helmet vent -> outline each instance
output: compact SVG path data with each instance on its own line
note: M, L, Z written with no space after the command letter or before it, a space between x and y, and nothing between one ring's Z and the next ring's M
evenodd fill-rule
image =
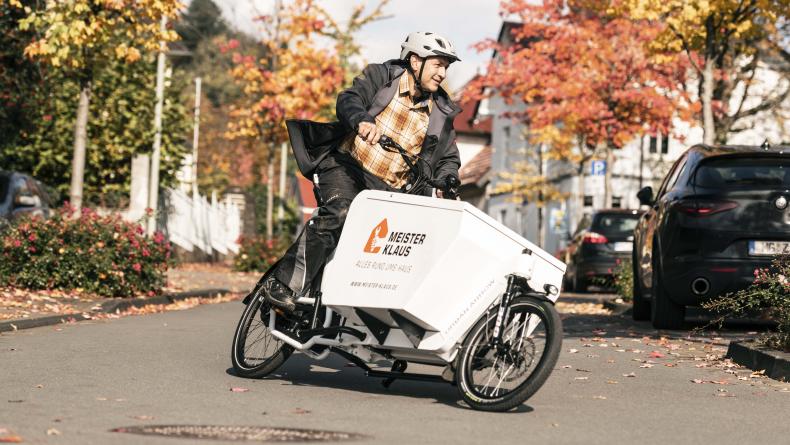
M425 32L425 34L426 36L434 34L431 32Z
M441 39L436 39L437 44L442 48L446 48L445 44L444 43Z
M431 50L433 49L429 46L425 45L422 47L427 50Z

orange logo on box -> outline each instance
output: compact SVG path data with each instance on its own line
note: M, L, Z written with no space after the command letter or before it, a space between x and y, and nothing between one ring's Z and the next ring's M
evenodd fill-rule
M363 251L367 253L377 253L381 250L386 238L388 231L388 227L387 220L385 217L379 224L374 227L366 244Z

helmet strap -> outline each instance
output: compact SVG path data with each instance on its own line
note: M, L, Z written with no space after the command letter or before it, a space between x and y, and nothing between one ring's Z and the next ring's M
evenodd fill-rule
M411 63L408 64L409 71L415 79L415 91L416 95L415 98L423 97L427 93L423 88L421 79L422 77L427 57L421 57L422 60L418 74L414 72L411 67Z

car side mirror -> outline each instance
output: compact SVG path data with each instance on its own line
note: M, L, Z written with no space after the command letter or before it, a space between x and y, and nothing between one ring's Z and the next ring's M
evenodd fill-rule
M15 198L14 203L16 207L33 207L40 206L40 200L37 196L27 195L17 195Z
M651 186L648 186L641 189L636 195L641 205L651 205L653 202L653 190Z

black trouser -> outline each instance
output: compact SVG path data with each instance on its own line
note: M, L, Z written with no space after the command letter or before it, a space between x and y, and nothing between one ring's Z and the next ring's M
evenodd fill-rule
M352 158L340 153L332 153L318 165L318 190L322 203L317 212L307 223L296 240L288 249L274 272L277 279L286 285L298 295L304 294L310 287L317 274L337 245L350 205L356 195L366 189L395 191L381 180L365 171Z

